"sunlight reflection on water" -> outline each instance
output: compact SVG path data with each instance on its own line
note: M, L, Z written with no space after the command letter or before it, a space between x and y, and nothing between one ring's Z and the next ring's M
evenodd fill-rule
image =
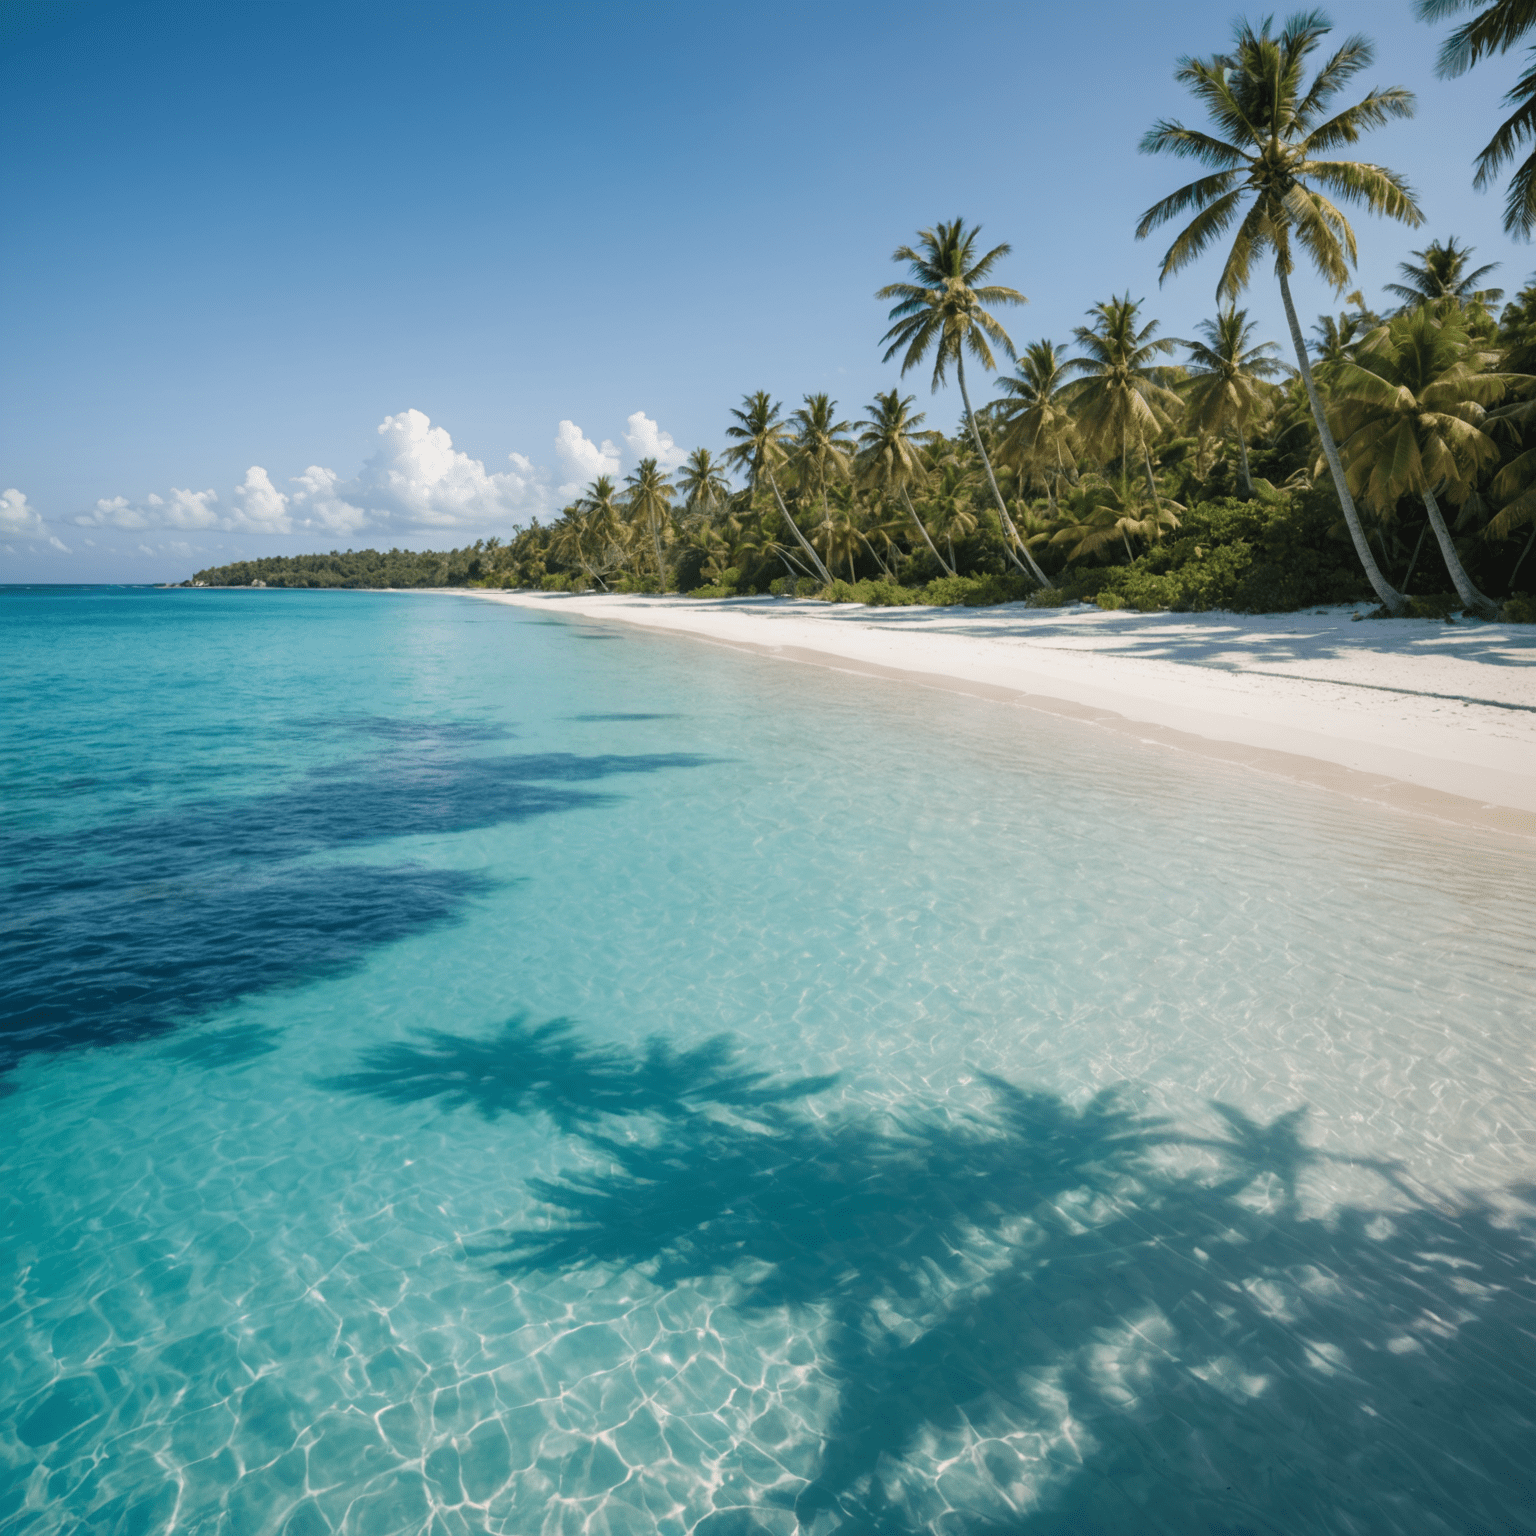
M0 597L7 647L51 682L0 746L9 988L0 1217L0 1530L656 1532L1521 1529L1532 1417L1533 982L1528 957L1536 888L1529 851L1148 748L1028 711L639 636L593 650L577 631L471 602L353 594L158 593L36 613Z

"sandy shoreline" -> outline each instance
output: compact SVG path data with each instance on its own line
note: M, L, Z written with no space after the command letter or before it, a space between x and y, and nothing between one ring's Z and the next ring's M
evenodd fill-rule
M791 663L815 664L957 690L1072 717L1169 748L1194 752L1449 821L1536 836L1536 628L1460 620L1455 626L1412 620L1354 621L1351 608L1283 615L1105 613L1085 605L1064 610L883 608L766 599L720 601L615 595L472 592L478 598L596 620L620 622L769 654Z

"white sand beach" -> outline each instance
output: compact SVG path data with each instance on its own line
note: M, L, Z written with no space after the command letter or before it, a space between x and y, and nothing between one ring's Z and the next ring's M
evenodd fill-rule
M789 664L813 664L951 689L1080 719L1168 749L1192 751L1441 819L1536 836L1536 625L1357 619L1350 607L1282 615L1109 613L1084 604L1065 609L874 608L766 598L717 601L673 597L484 592L473 595L592 621L624 623L774 655Z

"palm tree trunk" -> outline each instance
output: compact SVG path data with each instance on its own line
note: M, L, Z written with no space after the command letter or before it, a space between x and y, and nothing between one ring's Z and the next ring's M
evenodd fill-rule
M1458 596L1466 607L1480 613L1485 617L1497 616L1497 605L1476 588L1461 563L1433 492L1427 486L1422 494L1436 538Z
M1150 453L1145 441L1143 441L1144 466L1150 494L1160 523L1161 509Z
M768 475L771 489L782 516L826 584L830 584L834 580L817 553L807 540L790 515L770 469Z
M659 521L653 514L650 520L656 558L658 566L658 576L661 593L665 595L667 590L665 566L664 565Z
M1241 424L1237 422L1236 430L1240 451L1241 466L1244 485L1247 499L1253 500L1255 495L1250 472L1250 467L1245 438Z
M956 354L957 374L967 417L975 445L984 465L989 483L1007 535L1005 546L1014 564L1022 571L1033 576L1045 590L1051 590L1051 583L1035 561L1032 554L1019 538L1000 492L989 458L986 453L972 408L965 379L962 350ZM1022 549L1027 566L1019 560L1014 545Z
M868 549L887 580L894 581L894 576L870 540L860 530L854 529L858 536Z
M1410 582L1426 535L1429 530L1429 525L1427 521L1420 533L1410 562L1403 580L1402 592L1407 595Z
M950 560L950 569L953 574L959 574L955 571L954 562L954 558L952 537L947 536L947 546L949 550Z
M1336 492L1358 557L1379 600L1394 615L1401 613L1407 604L1404 596L1392 587L1380 569L1371 550L1346 481L1340 458L1311 369L1307 351L1284 268L1277 265L1277 274L1288 323L1299 367Z
M952 576L957 574L952 565L947 564L933 542L925 525L915 511L905 486L900 487L900 493L906 509L921 533L925 542L939 564Z

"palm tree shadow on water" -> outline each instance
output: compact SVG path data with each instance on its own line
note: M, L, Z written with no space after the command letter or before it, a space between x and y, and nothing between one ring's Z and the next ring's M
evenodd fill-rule
M810 1478L781 1476L698 1523L697 1532L1223 1532L1531 1530L1530 1465L1536 1446L1536 1230L1480 1199L1450 1207L1414 1197L1388 1164L1373 1167L1393 1189L1385 1207L1306 1215L1297 1187L1331 1160L1302 1142L1302 1111L1261 1126L1229 1106L1217 1106L1229 1134L1189 1138L1110 1091L1081 1106L988 1077L989 1103L966 1114L927 1104L814 1112L829 1079L778 1080L743 1068L728 1042L634 1054L584 1043L567 1024L512 1023L491 1042L437 1032L422 1045L384 1047L335 1088L498 1113L546 1113L597 1163L529 1186L549 1215L541 1229L513 1232L490 1257L506 1276L637 1271L663 1290L726 1283L737 1314L818 1317L819 1372L837 1395ZM755 1466L779 1462L781 1447L745 1445Z

